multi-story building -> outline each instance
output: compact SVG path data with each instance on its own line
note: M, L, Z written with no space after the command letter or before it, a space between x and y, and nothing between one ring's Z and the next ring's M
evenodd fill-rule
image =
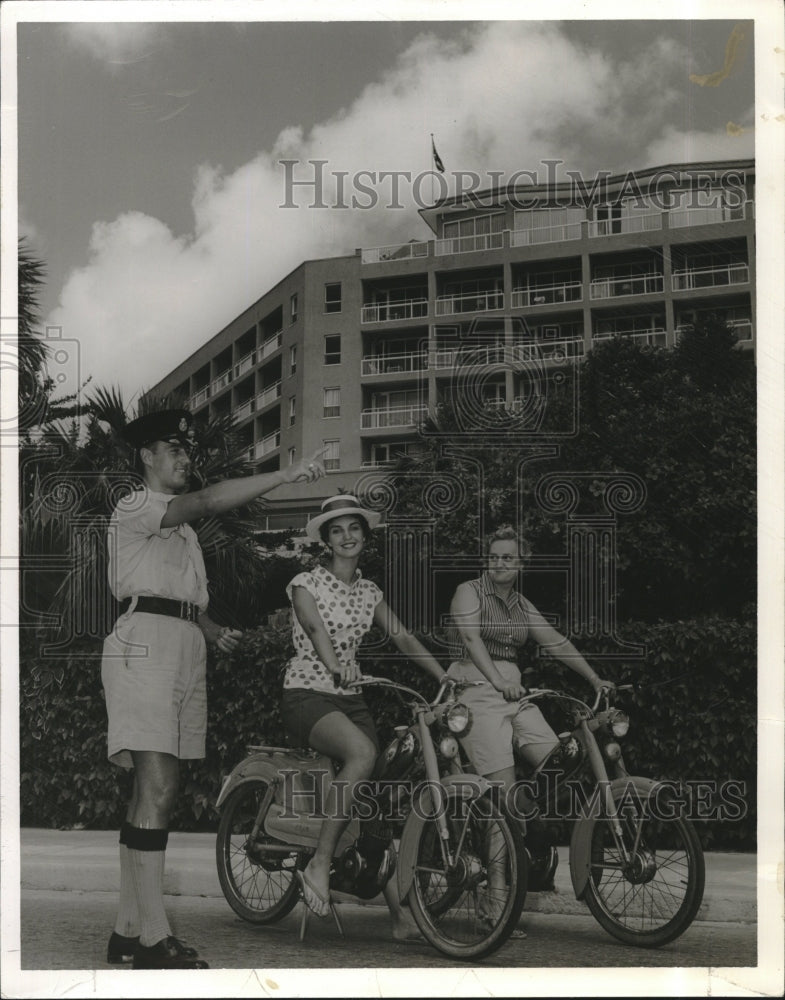
M673 345L682 329L704 313L714 313L733 325L740 344L752 350L755 338L754 161L733 161L663 167L614 177L489 190L438 202L419 212L435 236L302 263L149 391L178 395L197 417L233 413L250 458L261 471L278 469L324 445L329 476L308 490L279 488L274 495L270 527L297 524L337 487L350 489L360 472L417 446L417 425L430 408L456 390L463 364L482 365L482 353L465 338L481 322L495 331L498 344L533 350L547 367L580 362L596 343L617 335L652 345ZM512 372L499 367L490 342L482 393L488 404L514 408L523 388Z

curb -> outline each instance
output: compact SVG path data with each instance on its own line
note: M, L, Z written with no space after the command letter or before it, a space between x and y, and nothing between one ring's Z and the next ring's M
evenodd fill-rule
M116 893L118 888L117 832L21 830L21 889L26 890L53 890ZM757 919L757 860L754 854L706 853L706 890L696 921L755 923ZM169 839L163 890L167 895L222 897L215 861L215 834L172 833ZM528 893L525 908L527 912L546 914L588 915L586 904L575 898L569 871L568 849L562 846L553 893ZM385 905L380 896L364 905ZM339 900L357 903L354 897L338 895Z

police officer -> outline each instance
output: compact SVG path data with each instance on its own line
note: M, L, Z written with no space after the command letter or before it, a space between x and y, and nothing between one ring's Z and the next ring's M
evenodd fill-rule
M206 707L206 640L226 654L234 649L242 633L218 627L205 613L208 601L205 567L197 536L188 523L241 506L279 486L298 481L313 482L324 473L320 452L284 470L220 482L196 492L188 493L192 417L186 410L164 410L139 417L125 428L126 439L136 450L144 485L121 500L112 514L108 536L109 582L122 612L103 648L102 673L108 716L108 759L134 771L133 791L120 836L120 896L117 920L106 951L110 965L132 960L134 969L192 969L209 967L195 952L172 935L163 906L163 872L169 820L177 792L180 759L197 759L205 757Z

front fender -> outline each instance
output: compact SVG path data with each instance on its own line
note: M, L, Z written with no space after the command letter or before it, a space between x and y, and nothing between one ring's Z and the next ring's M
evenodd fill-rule
M238 786L253 780L262 779L271 782L280 780L281 762L272 760L269 753L254 753L237 764L224 781L216 803L216 808L220 808L230 793Z
M583 813L577 820L573 828L570 844L569 860L572 883L576 898L582 899L588 882L591 866L591 845L593 832L597 822L602 816L604 811L600 808L602 799L589 799L588 808L584 808ZM609 785L615 802L626 794L634 793L644 800L648 801L656 789L663 786L662 782L638 776L626 776L612 780Z
M432 815L429 786L429 782L423 782L416 791L412 800L412 808L406 820L399 845L397 873L400 900L404 900L412 885L416 863L418 847L422 830L426 822ZM448 800L465 799L473 800L482 796L494 787L487 779L475 774L460 773L462 774L443 776L440 781Z

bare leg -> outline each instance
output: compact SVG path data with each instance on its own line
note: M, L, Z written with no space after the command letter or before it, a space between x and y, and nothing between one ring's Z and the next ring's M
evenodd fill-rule
M489 860L488 865L488 897L489 916L493 917L497 910L501 909L503 900L506 894L506 860L501 835L497 830L490 834L487 847ZM511 766L484 776L490 781L501 783L500 792L502 797L507 794L515 782L515 766Z
M128 820L133 826L145 829L167 829L171 813L175 803L179 780L179 760L172 755L153 751L131 751L135 769L134 788L128 814Z
M392 923L392 935L395 940L412 940L423 939L419 929L410 914L402 908L398 891L397 876L393 875L386 885L383 891L384 897L389 909Z
M329 899L329 878L330 866L337 843L349 820L349 808L353 801L355 784L371 775L377 754L376 748L370 739L341 712L331 712L319 720L313 727L309 736L309 746L343 764L338 776L341 789L336 788L336 782L331 785L325 804L326 819L322 823L316 850L304 873L317 892L325 899ZM326 903L321 912L328 912Z

